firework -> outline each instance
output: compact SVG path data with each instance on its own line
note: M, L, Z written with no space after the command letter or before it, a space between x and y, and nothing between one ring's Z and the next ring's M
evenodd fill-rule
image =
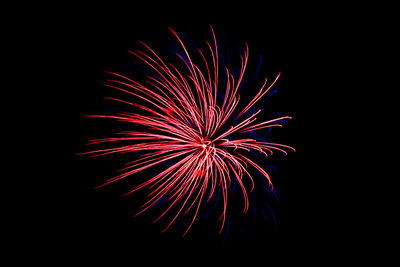
M227 215L228 191L233 180L238 182L244 199L243 212L249 210L248 190L252 191L254 187L253 178L248 169L253 167L268 181L270 188L274 188L270 176L262 167L246 156L250 150L270 158L274 150L287 154L286 150L296 150L290 146L253 139L248 133L274 127L282 127L282 122L292 118L284 115L267 121L257 121L257 116L262 110L255 108L256 103L265 96L278 80L280 72L271 83L266 79L256 95L248 103L239 109L239 89L248 64L249 50L247 43L241 58L240 72L236 76L226 67L220 70L218 47L214 32L211 26L213 39L211 43L206 41L206 51L197 50L199 63L194 63L185 45L175 31L169 28L179 43L182 50L175 53L180 66L166 61L150 47L141 41L144 51L129 51L152 69L154 75L148 76L145 83L140 83L120 74L108 72L114 78L107 80L105 85L135 98L134 102L119 98L106 98L129 105L135 112L122 112L111 115L86 115L90 117L107 118L136 125L138 130L117 132L115 137L90 140L89 145L104 143L111 144L111 147L80 153L95 156L111 154L137 152L141 154L133 161L128 162L118 175L107 180L100 187L113 183L155 166L167 166L154 175L124 195L128 195L146 186L151 191L138 213L139 215L164 199L169 203L156 222L174 208L175 212L164 231L170 227L178 217L191 211L193 215L183 236L189 231L199 211L201 203L211 201L218 187L222 192L223 206L220 218L220 233L224 227ZM229 127L225 126L233 119L236 123ZM220 77L223 73L226 77L222 83ZM246 187L245 178L251 185Z

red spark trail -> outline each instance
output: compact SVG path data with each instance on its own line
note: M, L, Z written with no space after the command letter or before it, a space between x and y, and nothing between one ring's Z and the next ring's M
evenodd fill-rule
M287 149L295 151L291 146L245 138L231 140L226 137L272 127L282 127L281 121L291 119L289 115L257 123L257 116L262 110L257 110L245 119L240 117L251 109L277 82L280 72L270 85L266 78L260 90L241 111L237 111L240 99L238 90L246 70L249 54L248 44L241 58L241 67L237 80L227 67L223 68L228 78L222 86L218 80L219 74L218 48L215 34L212 28L213 45L206 41L211 59L211 64L207 62L207 55L198 49L205 72L195 64L183 42L175 31L169 28L180 44L184 54L175 53L184 67L178 67L169 62L165 62L160 56L145 43L140 42L149 52L129 51L156 72L157 76L148 76L147 84L142 84L122 75L109 72L115 78L107 80L105 85L129 95L133 96L145 104L134 103L123 99L107 97L107 99L119 102L137 108L139 113L123 112L112 115L88 115L88 117L106 118L138 125L147 130L139 131L120 131L116 137L91 140L88 144L108 143L116 146L80 153L95 156L118 153L141 152L141 156L129 163L122 169L120 174L107 180L99 188L160 164L173 161L173 164L125 194L128 195L144 187L150 188L149 198L142 206L139 215L163 199L172 200L166 210L155 220L156 222L178 204L178 210L164 231L169 228L180 215L187 214L190 210L194 211L192 219L184 235L189 231L198 213L202 201L210 201L217 187L222 188L223 206L221 217L221 232L225 223L228 200L228 189L233 180L237 181L241 189L244 200L243 213L247 212L249 205L246 186L243 180L247 179L252 183L251 192L254 187L254 181L248 170L249 166L259 171L272 187L271 180L266 170L244 155L246 151L253 150L267 157L271 156L274 150L286 153ZM224 126L233 115L238 122L225 131ZM217 95L223 91L223 101L218 101ZM204 197L208 189L210 195Z

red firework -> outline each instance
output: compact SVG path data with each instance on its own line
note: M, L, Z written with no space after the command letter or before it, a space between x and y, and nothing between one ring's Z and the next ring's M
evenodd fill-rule
M146 86L122 75L110 72L116 79L108 80L107 86L133 96L139 100L134 103L116 98L106 98L130 105L138 109L138 113L125 112L112 115L88 115L88 117L97 117L113 119L138 125L145 130L141 131L123 131L118 133L119 137L107 138L91 140L88 144L108 143L117 144L126 143L111 148L101 149L80 153L95 156L117 153L140 152L141 156L126 165L120 174L106 181L101 187L165 162L174 163L124 195L130 194L144 187L152 188L148 199L138 214L142 213L164 198L170 200L170 204L155 221L159 220L173 207L178 205L178 211L164 230L168 229L178 217L193 209L194 215L184 235L189 231L203 201L210 201L217 187L222 188L223 204L220 233L224 227L226 217L228 198L228 190L233 178L240 185L244 201L244 214L249 209L249 203L246 188L243 181L246 177L251 183L250 192L254 187L254 181L247 168L251 166L260 172L268 181L271 188L273 187L270 177L264 169L240 152L253 150L269 157L275 149L286 154L285 149L296 150L290 146L247 138L231 140L230 135L235 134L241 136L245 133L272 127L281 127L282 120L291 119L288 115L265 121L256 123L260 109L245 118L241 117L248 111L269 91L279 78L280 72L269 86L266 78L258 93L254 97L242 110L238 111L239 97L238 90L247 66L249 52L248 44L241 58L241 67L237 80L226 66L224 70L227 76L226 82L220 90L218 52L217 42L212 27L213 45L206 41L212 61L210 65L201 50L197 50L201 57L204 71L194 64L184 44L175 31L170 28L182 47L184 55L176 54L185 66L180 70L172 64L165 61L147 45L141 42L148 51L147 53L141 51L131 52L156 72L157 76L147 76L148 80ZM233 116L238 123L226 130L222 127ZM217 94L224 94L223 100L217 102ZM139 104L140 101L147 104ZM207 189L209 193L206 198Z

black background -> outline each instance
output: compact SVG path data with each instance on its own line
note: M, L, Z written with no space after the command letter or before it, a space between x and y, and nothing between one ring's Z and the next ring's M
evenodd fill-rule
M55 176L54 186L58 188L56 205L52 227L52 242L68 257L92 260L145 259L150 263L167 259L174 261L179 259L204 260L217 255L232 260L243 258L286 261L289 255L300 258L311 253L323 253L329 251L331 241L338 233L339 204L340 198L332 199L336 169L331 167L332 154L326 152L334 146L334 142L328 142L335 134L330 125L335 119L330 110L334 97L329 94L333 86L329 81L336 69L330 62L336 61L340 53L331 47L336 47L337 41L329 33L333 30L331 25L317 27L317 23L300 16L277 16L267 19L263 17L256 19L249 15L243 20L187 21L178 23L166 20L126 19L118 21L117 16L83 19L72 26L64 26L69 33L61 38L68 76L64 84L66 90L65 120L69 123L64 129L69 138L64 144L66 151L64 159L54 166L59 170ZM141 219L132 219L133 209L129 201L120 198L125 191L123 187L96 189L93 188L114 174L115 163L109 163L107 159L92 159L75 155L84 150L86 141L92 137L98 126L90 120L81 117L85 114L103 109L106 103L102 97L111 95L103 86L105 70L118 71L129 60L135 58L127 52L138 47L138 39L156 47L161 47L173 39L168 27L184 32L189 38L199 41L210 38L209 27L211 23L218 37L224 35L233 46L243 47L245 41L249 44L251 64L257 64L257 54L263 55L263 64L258 77L273 77L279 72L283 72L278 84L279 92L266 103L271 111L294 116L286 128L276 130L276 139L297 148L297 153L290 153L286 159L277 159L277 171L270 174L281 195L278 207L279 221L279 230L274 232L268 231L250 239L241 237L229 239L224 243L206 235L209 228L194 230L194 234L182 239L172 234L160 234L158 228L149 226Z

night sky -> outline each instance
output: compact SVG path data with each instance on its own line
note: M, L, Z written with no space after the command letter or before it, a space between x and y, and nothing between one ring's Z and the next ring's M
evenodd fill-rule
M107 258L146 258L149 262L166 256L177 260L180 256L193 255L203 260L208 255L226 255L233 260L237 254L242 258L273 258L284 261L289 256L297 257L305 252L310 253L316 248L323 250L318 244L324 244L336 231L333 226L337 211L333 200L327 197L326 192L331 192L332 170L327 167L330 160L326 145L330 127L324 121L333 114L326 113L326 106L330 102L326 77L331 75L332 67L325 63L336 56L325 47L331 43L329 35L314 28L314 23L279 16L268 20L259 19L239 21L196 21L175 23L161 20L150 23L139 19L126 19L120 23L112 18L84 21L74 26L64 40L69 50L65 55L71 63L66 86L71 100L67 115L72 124L67 130L70 134L70 142L65 143L68 167L57 174L57 181L61 181L63 194L56 210L62 214L59 225L54 232L54 238L59 245L73 241L65 250L66 254L83 256L87 260ZM124 72L140 79L140 61L127 51L140 48L139 40L148 44L158 51L169 48L175 40L168 27L172 28L199 47L205 49L204 40L211 40L209 24L213 25L221 50L225 55L224 61L234 69L238 67L239 52L243 50L247 41L250 50L248 76L240 93L243 100L255 94L266 76L272 81L280 71L282 75L274 88L276 92L263 105L265 119L276 114L288 115L293 117L284 128L272 129L268 136L271 140L296 147L297 153L289 152L286 158L277 152L261 165L266 167L279 194L279 200L271 198L269 203L276 217L276 226L269 214L265 227L261 222L264 199L260 199L257 205L257 223L252 223L250 218L242 229L244 217L233 208L229 233L217 234L219 223L213 210L207 220L196 221L188 235L184 239L179 236L179 222L166 233L161 234L162 224L148 224L155 215L150 212L138 217L132 218L145 193L127 198L120 197L129 189L130 182L126 181L95 190L95 187L114 175L116 170L122 166L124 157L103 157L93 158L75 155L86 150L85 144L89 139L99 137L119 127L116 123L87 118L81 115L122 108L104 100L104 96L112 96L113 91L103 85L106 76L103 71ZM236 195L233 206L241 210L240 197ZM256 186L256 193L262 193L260 188ZM257 69L259 74L252 80ZM262 64L258 69L260 55ZM196 263L196 258L187 256ZM250 209L248 217L253 216Z

